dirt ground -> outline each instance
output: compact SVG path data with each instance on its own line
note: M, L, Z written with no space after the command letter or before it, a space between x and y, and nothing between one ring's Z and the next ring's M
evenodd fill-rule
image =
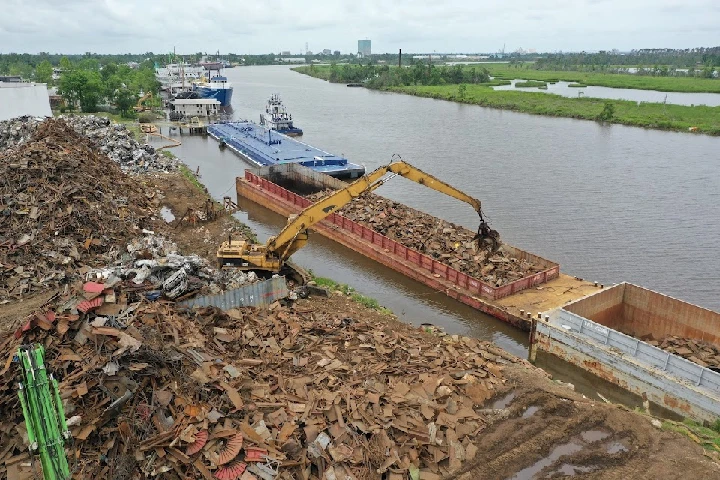
M218 212L217 219L193 223L187 220L181 220L189 209L202 210L207 200L212 198L205 192L201 191L180 173L173 173L160 175L152 179L151 185L160 192L158 196L159 207L167 207L176 219L160 228L165 234L178 244L180 251L199 255L205 258L214 265L216 261L216 251L219 243L227 238L230 233L235 239L243 236L245 232L244 226L220 205L216 203L215 207Z

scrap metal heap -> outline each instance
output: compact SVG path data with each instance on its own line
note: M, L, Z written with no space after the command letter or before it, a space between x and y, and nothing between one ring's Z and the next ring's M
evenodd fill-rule
M44 291L67 283L67 269L107 263L107 257L139 233L142 228L151 225L152 209L148 198L139 183L124 175L118 165L99 152L62 120L47 120L38 126L30 139L14 147L0 151L0 176L4 180L0 185L0 301L15 299L36 291Z
M437 259L459 271L492 285L501 286L543 270L543 266L524 260L520 260L506 253L502 248L495 250L492 244L475 242L477 233L375 194L370 193L362 195L340 209L337 213L396 241L407 247ZM327 190L307 196L314 202L331 192Z
M28 322L0 344L2 358L10 359L22 344L40 344L45 346L47 367L57 378L74 443L67 455L77 465L74 478L137 478L141 477L227 479L386 479L433 478L455 470L477 453L472 441L490 423L482 406L504 383L501 372L504 361L495 347L475 339L453 336L432 336L377 315L345 316L331 298L302 301L289 308L276 304L265 310L245 308L225 312L209 307L185 312L166 302L147 302L128 282L102 288L127 307L123 316L82 309L62 298L28 318ZM0 363L0 477L29 463L26 431L16 389L20 370L11 361ZM78 295L88 290L87 286L71 293Z
M140 144L126 126L121 124L112 124L108 118L91 115L85 116L63 115L58 118L64 122L77 133L90 140L93 145L120 166L122 170L128 173L138 173L164 171L174 171L177 167L178 161L158 154L153 146L145 144ZM41 118L25 116L0 122L0 151L20 145L30 140L37 129L45 120Z

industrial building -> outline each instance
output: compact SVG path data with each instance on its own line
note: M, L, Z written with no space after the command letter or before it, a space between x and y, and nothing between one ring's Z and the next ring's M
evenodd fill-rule
M371 40L367 39L363 40L358 40L358 55L359 55L363 57L370 56L371 54Z
M218 114L220 103L217 99L176 99L171 102L171 107L173 112L177 112L187 117L197 116L210 117Z
M6 120L17 117L27 115L38 117L52 116L48 91L46 84L38 83L23 83L22 82L0 82L0 121Z

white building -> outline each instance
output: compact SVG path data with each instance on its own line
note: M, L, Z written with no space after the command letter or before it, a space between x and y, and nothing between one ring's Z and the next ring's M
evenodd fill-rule
M180 113L187 117L199 116L206 117L217 115L219 111L220 101L213 99L176 99L171 102L172 111Z
M26 115L38 117L52 116L48 91L46 84L38 83L0 82L0 121Z

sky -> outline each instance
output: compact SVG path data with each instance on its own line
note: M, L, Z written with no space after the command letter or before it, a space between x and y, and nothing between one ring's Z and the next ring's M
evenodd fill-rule
M176 49L177 53L211 52L248 54L277 53L281 51L304 52L306 42L310 51L318 52L325 48L350 53L357 53L357 39L371 39L373 53L395 53L401 48L407 53L498 52L505 46L505 52L534 49L539 52L653 48L686 48L719 45L720 0L361 0L264 0L260 1L218 0L0 0L0 53L86 53L165 53Z

